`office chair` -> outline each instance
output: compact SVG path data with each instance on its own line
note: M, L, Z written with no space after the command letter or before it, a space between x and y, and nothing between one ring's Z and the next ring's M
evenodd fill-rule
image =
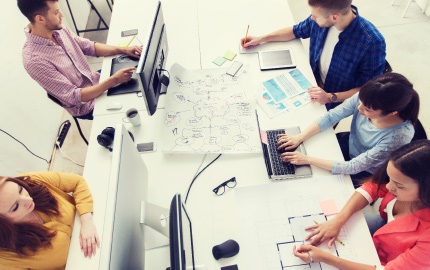
M88 142L84 135L82 131L79 123L77 117L72 116L75 122L78 129L79 134L86 144L87 146L88 144ZM47 93L48 98L54 102L58 105L62 107L63 107L61 102L55 97Z
M427 139L426 131L425 130L420 121L417 118L417 120L414 127L415 131L415 133L412 139L412 141L420 140L423 139Z
M389 61L385 60L385 68L383 73L388 73L393 71L392 67L391 66L388 62Z

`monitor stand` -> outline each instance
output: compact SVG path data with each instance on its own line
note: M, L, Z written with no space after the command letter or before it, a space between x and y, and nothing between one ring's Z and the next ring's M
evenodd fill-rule
M169 224L168 220L169 214L169 209L147 202L143 201L141 203L141 214L140 223L146 225L143 229L145 230L145 242L144 244L145 250L149 250L169 245Z

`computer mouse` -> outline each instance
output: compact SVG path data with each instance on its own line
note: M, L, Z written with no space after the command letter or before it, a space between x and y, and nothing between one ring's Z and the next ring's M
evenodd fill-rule
M212 250L213 255L216 260L218 260L221 258L226 258L234 256L238 253L240 248L238 243L234 240L230 239L221 244L214 246Z
M109 110L118 110L122 108L122 104L119 102L110 102L106 104L106 109Z

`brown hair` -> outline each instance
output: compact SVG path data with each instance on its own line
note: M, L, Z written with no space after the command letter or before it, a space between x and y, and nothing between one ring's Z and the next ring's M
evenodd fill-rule
M400 172L416 181L419 186L419 199L425 207L430 208L430 166L427 164L430 159L430 140L417 140L401 147L390 154L390 159L383 164L373 176L374 177L370 180L378 185L378 190L381 185L386 185L390 180L386 171L388 163L391 162Z
M27 17L27 19L32 23L36 22L35 21L35 16L37 15L41 15L46 16L47 13L49 9L47 2L58 2L58 0L17 0L17 3L18 7L23 15Z
M377 77L372 79L362 86L359 92L359 98L363 105L374 110L382 110L382 114L385 115L397 111L399 116L405 121L409 119L414 126L417 121L420 105L420 101L418 93L414 89L412 83L409 82L407 78L400 74L392 72L382 74Z
M13 223L5 217L0 216L0 247L19 254L22 255L30 255L30 251L34 253L36 251L40 248L51 246L50 241L57 233L48 229L44 225L27 222L17 223ZM41 183L31 179L27 176L22 177L7 177L5 181L13 182L25 188L29 194L33 199L35 205L35 209L46 214L54 216L59 216L61 215L58 209L58 202L50 192L46 186Z
M313 7L318 7L330 12L338 12L344 15L345 14L350 10L352 2L352 0L308 0L308 4Z

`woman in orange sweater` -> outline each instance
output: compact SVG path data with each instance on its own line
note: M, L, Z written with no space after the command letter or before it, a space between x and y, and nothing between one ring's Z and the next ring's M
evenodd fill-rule
M84 179L79 175L68 173L42 172L35 172L16 177L0 177L0 269L65 269L73 227L76 209L80 215L81 225L80 240L81 248L86 257L91 257L99 246L99 240L92 217L93 203L92 196ZM73 196L67 194L73 192Z

